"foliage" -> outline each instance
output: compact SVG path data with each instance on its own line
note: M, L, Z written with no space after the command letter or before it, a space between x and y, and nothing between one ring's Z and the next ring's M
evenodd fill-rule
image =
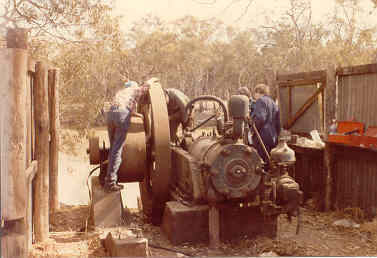
M75 32L82 31L83 27L90 29L100 23L104 14L111 10L112 4L112 0L47 0L43 1L33 0L4 0L0 5L0 12L1 24L0 28L11 27L22 27L30 29L31 37L46 37L50 39L61 40L75 40Z
M256 84L262 82L269 84L275 72L284 73L292 73L325 69L329 66L348 66L376 62L376 27L359 24L358 19L363 13L374 10L362 10L357 0L338 0L331 17L318 24L313 22L310 0L289 0L290 6L282 16L276 19L266 18L265 26L255 29L243 29L227 26L217 19L200 20L190 15L169 23L158 17L146 16L127 31L121 32L119 19L111 15L111 1L100 0L84 1L49 0L37 7L32 0L8 0L6 6L8 22L23 20L33 30L31 50L35 58L49 58L61 71L61 113L64 121L70 121L82 128L90 127L99 120L103 103L111 98L124 77L141 82L152 76L160 77L163 87L172 87L180 89L191 97L203 94L210 94L226 98L242 85L251 88Z

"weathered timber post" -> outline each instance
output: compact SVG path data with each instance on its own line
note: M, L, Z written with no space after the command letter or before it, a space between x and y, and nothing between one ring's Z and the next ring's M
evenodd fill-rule
M25 107L26 95L25 90L27 70L27 45L23 44L27 41L27 35L25 30L21 29L10 29L7 33L7 48L0 49L0 94L1 98L0 105L0 168L1 195L0 197L1 203L1 236L0 257L27 257L26 242L26 218L27 196L25 191L26 187L26 178L25 174L26 166L26 138L25 133L26 120Z
M219 248L220 244L220 213L219 208L212 205L209 205L209 246L210 248L215 250Z
M332 121L336 116L336 72L334 66L329 66L327 70L327 79L325 91L324 106L324 126L325 138L327 139L328 134L330 125L331 125ZM329 211L331 207L331 200L332 178L332 166L330 149L327 143L324 152L324 171L325 187L324 192L325 190L324 209L325 211Z
M54 214L59 208L58 183L58 169L59 135L60 126L59 113L59 97L58 93L59 85L59 70L53 69L48 71L48 94L49 110L50 132L50 141L49 172L49 194L50 216L50 223L53 223L54 218Z
M35 82L33 90L34 102L35 124L35 135L36 139L35 148L35 158L38 162L38 169L35 180L34 203L33 207L35 240L37 242L42 242L47 240L49 236L49 159L49 128L48 105L48 78L47 65L43 62L37 62L36 65L35 78Z

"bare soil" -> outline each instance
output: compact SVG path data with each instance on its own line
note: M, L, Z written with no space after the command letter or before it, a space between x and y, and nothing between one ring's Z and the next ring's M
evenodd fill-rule
M323 213L315 210L313 202L309 200L302 208L301 231L298 235L295 234L297 222L295 218L290 224L285 216L281 215L278 222L278 236L274 239L259 236L255 238L245 238L223 243L217 251L210 250L207 243L197 244L184 244L177 246L172 246L158 227L143 223L142 217L139 211L131 207L130 225L118 227L119 232L130 230L148 239L151 256L162 257L205 256L258 256L264 253L273 252L268 254L283 256L377 256L377 220L369 221L358 221L353 210ZM38 244L34 244L29 257L103 257L109 255L101 244L100 237L104 232L98 229L92 232L85 232L85 224L88 213L88 193L86 183L86 178L90 168L88 158L86 154L87 140L79 135L74 131L65 130L62 134L62 148L60 154L60 171L59 180L61 208L55 216L50 228L51 233L49 242ZM333 222L343 218L355 219L360 224L360 228L348 228L333 226ZM129 195L137 195L135 191ZM135 200L137 196L129 196Z

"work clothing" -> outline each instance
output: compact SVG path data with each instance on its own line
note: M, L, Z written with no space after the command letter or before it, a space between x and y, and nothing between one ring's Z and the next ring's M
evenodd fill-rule
M190 100L183 92L177 89L173 88L169 88L165 90L166 95L167 93L168 99L167 107L169 119L169 126L170 130L171 142L176 142L178 138L177 135L178 126L182 123L184 123L185 114L185 110L186 106Z
M278 137L280 133L281 129L280 118L280 112L277 106L271 97L265 95L256 100L255 108L252 114L252 118L266 148L269 153L277 145L278 141ZM265 163L269 163L268 158L262 146L258 140L256 135L254 133L253 138L253 144L257 151L259 155Z
M121 158L123 148L126 138L128 129L130 125L131 112L130 109L119 109L113 106L107 116L107 124L108 134L110 142L110 148L108 156L108 162L107 173L105 179L105 185L111 185L116 184L117 180L117 172L119 168L122 161L122 156Z
M149 86L139 86L136 84L125 88L117 92L111 104L112 104L107 117L107 125L110 144L110 148L108 158L108 163L107 172L105 178L105 188L112 189L116 189L116 187L110 187L117 184L118 175L118 171L122 161L122 156L123 148L131 120L131 116L134 111L136 104L142 96L148 92Z

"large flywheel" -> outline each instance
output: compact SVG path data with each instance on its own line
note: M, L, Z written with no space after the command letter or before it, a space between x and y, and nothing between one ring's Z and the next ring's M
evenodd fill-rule
M151 86L149 93L150 107L150 128L151 132L146 134L151 136L148 140L147 146L150 156L150 166L149 173L152 192L157 199L163 202L168 199L170 179L171 179L171 161L170 138L169 120L165 96L160 84L157 83Z
M149 96L145 103L142 104L140 112L142 112L144 116L144 126L146 135L147 149L147 155L148 169L143 182L140 183L140 191L143 208L143 212L150 221L154 224L159 224L161 221L165 204L169 196L169 188L171 177L171 161L170 138L169 120L165 96L160 84L156 83L149 89Z

